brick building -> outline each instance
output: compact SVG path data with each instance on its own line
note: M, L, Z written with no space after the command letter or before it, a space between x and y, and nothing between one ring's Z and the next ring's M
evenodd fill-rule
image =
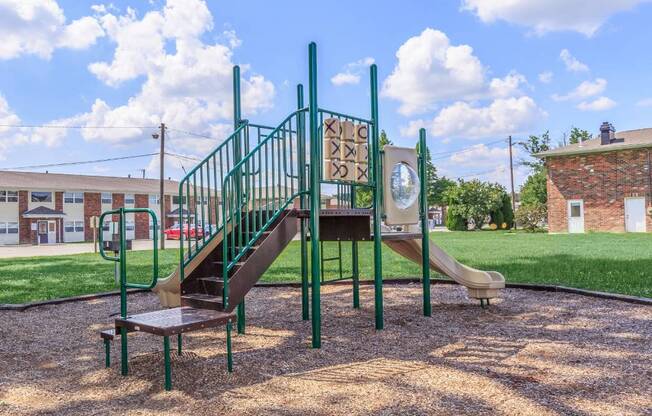
M159 200L160 180L118 177L92 176L63 174L2 171L0 175L0 245L11 244L46 244L66 242L93 241L93 230L90 225L92 216L98 216L104 211L121 207L149 207L156 213L160 223ZM145 239L153 237L148 214L127 214L126 226L128 239ZM166 228L178 222L178 183L174 181L165 181L164 192L166 216L165 223ZM113 231L113 224L108 220L103 226L104 238L110 239Z
M651 202L652 184L651 170L652 128L618 132L608 123L602 123L599 137L581 143L565 146L540 153L536 156L544 159L547 168L548 222L550 232L575 232L596 231L619 232L644 232L652 230Z

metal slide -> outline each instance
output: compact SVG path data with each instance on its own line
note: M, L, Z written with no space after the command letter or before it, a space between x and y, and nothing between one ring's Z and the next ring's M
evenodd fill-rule
M490 299L498 296L498 290L505 288L505 279L503 275L498 272L492 271L483 271L472 268L462 264L444 251L430 240L429 261L431 269L449 277L467 288L470 297L478 299ZM422 244L420 239L411 239L409 240L384 240L384 243L397 253L406 258L418 264L422 264Z

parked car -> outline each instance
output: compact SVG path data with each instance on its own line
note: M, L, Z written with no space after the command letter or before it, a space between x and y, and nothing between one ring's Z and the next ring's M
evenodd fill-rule
M189 229L188 225L184 225L183 228L184 238L193 238L197 237L199 238L203 236L203 231L200 227L195 228L192 224ZM167 239L176 239L176 240L180 239L181 233L181 228L179 225L175 225L163 231Z

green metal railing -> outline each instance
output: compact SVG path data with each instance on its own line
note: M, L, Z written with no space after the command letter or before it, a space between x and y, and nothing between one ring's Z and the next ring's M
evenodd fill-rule
M159 271L158 270L158 234L157 230L158 226L156 214L150 208L120 208L115 210L106 211L100 215L99 224L104 224L104 218L108 215L117 216L117 220L119 227L119 247L117 256L110 256L106 254L104 247L103 232L99 231L99 250L102 257L107 260L119 263L120 285L120 310L121 318L127 318L128 314L127 307L127 288L147 289L151 289L157 284ZM153 235L153 250L152 279L149 284L134 283L127 282L127 267L126 220L125 216L130 213L139 214L147 214L152 217ZM125 326L121 327L122 369L122 374L126 375L128 371L127 350L127 332Z
M306 109L298 109L287 117L280 125L262 137L258 144L243 156L224 177L222 184L222 226L229 230L222 243L223 273L224 284L223 289L223 305L226 310L229 306L229 274L238 261L244 257L256 241L282 213L290 205L306 191L300 188L299 180L305 158L302 154L305 150L305 117Z

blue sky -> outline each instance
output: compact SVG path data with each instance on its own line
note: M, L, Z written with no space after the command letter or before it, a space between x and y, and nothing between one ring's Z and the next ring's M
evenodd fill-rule
M230 131L230 68L234 63L243 66L245 118L274 125L295 107L295 87L298 82L307 83L307 44L314 40L318 43L319 103L324 107L363 116L369 115L368 63L378 64L381 91L380 112L381 126L396 144L414 146L418 127L428 128L428 143L440 172L449 176L475 177L508 184L506 137L511 134L517 140L549 130L555 143L574 125L596 134L601 121L609 120L620 130L652 127L652 56L646 52L651 34L652 4L645 0L415 0L407 2L369 1L316 3L295 1L123 1L104 3L57 0L41 0L30 6L11 0L0 0L0 119L0 125L76 125L149 126L164 121L171 127L221 138ZM114 157L157 152L158 143L151 139L151 129L20 129L0 126L0 164L2 168ZM47 169L51 171L138 176L146 168L148 177L157 177L156 156L107 163ZM218 142L170 131L169 151L199 158ZM169 176L180 177L180 159L168 158ZM517 168L517 184L527 176L527 169Z

